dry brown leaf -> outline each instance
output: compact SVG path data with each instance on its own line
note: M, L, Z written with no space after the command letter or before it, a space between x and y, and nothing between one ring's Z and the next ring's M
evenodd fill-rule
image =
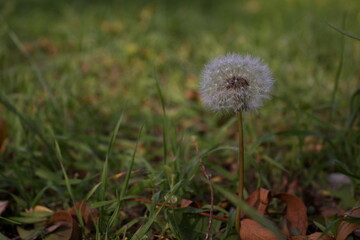
M260 188L251 193L250 195L246 200L247 203L251 206L257 209L258 212L262 215L264 215L269 204L270 200L270 191L266 189ZM241 217L245 216L244 215L243 213Z
M121 177L126 175L127 173L127 171L122 171L124 172L121 172L112 176L111 178L115 180L121 178ZM134 170L130 173L133 174L138 172L141 170L136 169L138 170Z
M81 232L80 228L69 212L64 210L59 210L53 214L49 222L50 225L57 225L59 222L61 226L58 227L53 233L49 234L46 238L48 240L62 240L66 239L71 240L76 240L81 239Z
M58 229L62 226L63 226L64 222L58 222L54 224L49 226L48 227L44 229L43 234L46 235L47 235L53 232ZM65 225L67 224L66 222Z
M221 182L226 178L222 176L216 176L211 178L211 182L217 183Z
M315 233L314 233L308 236L309 237L308 240L333 240L335 239L333 235L327 234L326 234L321 237L322 233L321 232L317 232Z
M76 203L76 207L81 215L83 220L86 227L90 230L93 228L94 224L98 219L98 213L96 209L91 209L88 204L84 203L86 202L81 201ZM68 210L68 211L73 218L76 218L76 212L74 207L73 207Z
M189 100L195 101L199 100L199 96L198 91L192 90L186 90L185 93L185 97Z
M245 219L241 221L240 236L241 240L278 240L278 238L271 232L252 219Z
M125 25L120 21L103 21L100 26L101 30L105 32L113 34L117 34L121 32L125 29Z
M50 226L49 225L49 229L45 229L45 234L48 230L49 234L45 237L45 240L77 240L82 238L77 238L73 237L73 234L74 230L71 224L72 223L64 222L57 222Z
M324 206L320 208L320 212L322 216L331 217L335 215L339 216L343 216L345 214L345 210L338 206L334 205L332 206Z
M292 230L296 229L301 235L305 235L306 233L308 223L307 214L307 209L302 200L294 195L293 195L286 193L280 193L274 196L274 197L278 198L287 204L287 209L285 217L287 224L286 223L287 230L291 235L292 231Z
M57 48L53 42L50 38L41 38L38 40L38 44L41 49L46 51L48 54L52 55L56 55L58 53L58 49Z
M352 233L356 230L360 229L360 224L352 223L344 221L342 221L339 225L337 232L337 235L336 240L344 240ZM346 211L345 218L347 214L348 215L359 217L360 217L360 207L356 207L347 212Z
M9 202L7 201L0 201L0 215L3 213L8 205Z
M307 236L293 236L289 239L292 240L309 240L309 237Z
M186 199L182 199L180 205L181 208L188 207L192 204L193 201Z
M332 235L326 234L322 236L321 237L322 233L321 232L317 232L309 235L303 236L294 236L289 239L292 240L334 240L334 237Z
M58 210L60 211L55 212L51 218L50 221L50 223L63 222L67 222L72 223L73 221L73 219L71 215L68 211L62 210Z
M4 142L7 137L8 137L7 128L6 124L4 119L0 118L0 152L4 152L5 148L3 145Z
M193 201L186 199L182 199L180 203L180 207L182 208L186 207L201 208L203 207L203 203L198 201Z
M295 180L294 180L288 184L287 189L287 193L290 194L295 195L296 191L299 186L298 181L296 178Z

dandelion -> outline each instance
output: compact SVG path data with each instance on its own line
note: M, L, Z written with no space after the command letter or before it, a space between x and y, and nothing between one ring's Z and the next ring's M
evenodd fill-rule
M243 56L238 54L228 54L214 59L209 64L205 65L201 78L200 89L203 103L211 110L221 112L233 112L237 114L238 121L239 141L239 153L238 164L239 180L237 193L239 198L243 201L244 181L244 150L243 133L242 112L251 111L256 111L262 104L264 99L268 98L274 81L267 65L259 58L248 55ZM240 233L241 209L237 208L236 227Z
M214 111L227 112L232 111L236 113L240 111L250 111L257 110L262 104L263 100L267 98L271 90L274 81L273 80L269 68L264 64L260 58L252 57L249 55L242 56L237 54L227 54L227 55L216 58L206 65L202 73L202 79L200 85L200 92L202 96L202 100L205 105Z

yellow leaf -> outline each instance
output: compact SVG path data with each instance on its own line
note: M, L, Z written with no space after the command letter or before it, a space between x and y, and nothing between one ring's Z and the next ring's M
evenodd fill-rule
M50 209L44 206L38 205L34 207L33 211L36 212L48 212L52 213L54 212Z

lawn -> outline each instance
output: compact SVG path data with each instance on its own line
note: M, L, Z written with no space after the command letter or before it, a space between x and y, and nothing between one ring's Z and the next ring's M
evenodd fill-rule
M234 226L236 207L241 207L249 218L255 219L276 235L281 230L286 207L279 199L282 193L295 196L306 205L306 234L325 232L330 238L337 235L339 239L357 239L355 233L341 237L339 231L345 212L360 205L360 137L359 124L360 92L359 86L360 74L360 5L358 0L290 0L158 1L42 0L1 0L0 8L0 239L206 239L239 239ZM198 92L202 69L211 59L230 52L258 56L268 64L275 80L271 96L258 111L244 113L245 171L245 197L260 188L271 190L267 212L254 211L235 197L237 186L237 127L235 115L215 113L204 106ZM349 213L355 216L348 221L359 223L360 213L358 208ZM287 201L287 212L295 206ZM306 235L296 230L289 235Z

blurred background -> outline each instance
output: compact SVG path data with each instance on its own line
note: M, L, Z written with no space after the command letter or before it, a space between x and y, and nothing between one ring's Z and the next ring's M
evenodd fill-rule
M76 198L81 198L98 179L89 177L101 172L107 149L109 137L122 111L123 119L110 163L111 175L125 170L137 140L139 128L145 124L135 163L137 168L150 172L166 158L169 162L169 174L173 174L175 182L182 177L178 173L197 153L194 146L198 144L200 153L220 146L225 148L210 154L205 160L216 181L230 188L235 188L236 125L234 117L211 113L201 105L198 89L199 76L204 64L214 57L230 52L260 56L270 66L276 81L272 98L258 112L245 114L247 186L249 190L261 186L277 191L293 191L303 196L315 213L324 204L313 200L326 198L346 209L354 205L359 195L360 137L357 118L360 52L360 41L344 36L333 27L360 37L360 4L358 0L245 0L119 1L86 0L81 1L17 0L0 0L0 117L2 121L2 148L0 156L1 187L5 192L3 197L7 198L9 192L24 200L25 208L44 186L55 198L37 200L57 204L68 198L64 185L59 185L61 175L54 157L52 135L58 140L64 156L64 163L71 178L85 180L74 186ZM344 190L332 190L328 175L338 172L345 173L351 184ZM203 198L196 193L204 183L191 183L182 193L190 198ZM145 188L155 186L153 178L133 188L131 193L142 194ZM148 179L143 173L131 180ZM162 100L167 114L164 118Z

